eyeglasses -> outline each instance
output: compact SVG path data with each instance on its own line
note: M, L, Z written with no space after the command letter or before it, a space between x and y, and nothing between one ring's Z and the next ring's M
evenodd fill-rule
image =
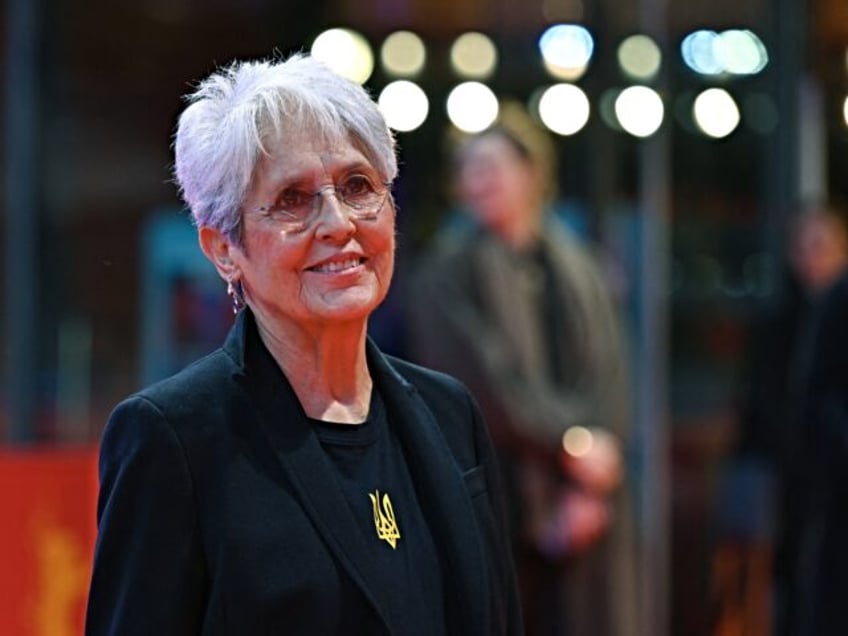
M286 232L299 233L310 227L320 213L322 195L326 192L332 191L339 202L352 215L359 220L375 220L384 205L388 195L390 183L374 181L364 174L347 175L339 184L325 186L312 192L293 187L285 188L279 195L277 201L269 205L256 208L256 211L261 213L271 220L282 225Z

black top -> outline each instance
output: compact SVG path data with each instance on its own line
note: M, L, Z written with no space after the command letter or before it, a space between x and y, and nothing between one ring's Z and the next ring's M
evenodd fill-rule
M433 539L420 507L401 444L390 428L382 401L376 389L372 394L368 419L360 425L337 424L311 419L321 445L336 468L342 490L361 531L372 551L372 557L382 585L386 591L390 615L409 635L434 636L445 633L445 622L441 570Z

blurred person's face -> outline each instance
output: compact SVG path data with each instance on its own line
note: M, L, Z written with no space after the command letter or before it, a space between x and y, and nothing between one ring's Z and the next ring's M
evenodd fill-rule
M386 296L393 272L395 223L393 203L387 194L383 199L375 218L357 219L332 189L362 176L379 185L380 177L359 149L346 140L330 142L309 130L289 130L279 140L267 142L268 153L261 156L243 207L242 226L243 249L228 246L228 256L242 285L245 299L262 324L288 324L297 328L365 319ZM294 191L315 196L316 212L304 230L292 231L279 216L259 209L286 200Z
M531 164L508 140L497 134L484 135L468 143L461 153L458 180L458 192L462 201L481 224L498 233L507 234L515 223L534 222L538 215L539 197L536 173Z
M829 286L848 264L848 248L845 237L836 224L824 218L813 218L801 222L794 240L793 262L803 285L814 292L822 290Z

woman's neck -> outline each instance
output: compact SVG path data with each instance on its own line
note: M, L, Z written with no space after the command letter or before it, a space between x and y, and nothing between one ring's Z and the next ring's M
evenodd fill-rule
M307 329L298 327L270 325L257 317L257 325L261 339L288 379L307 416L316 419L345 423L361 423L367 418L371 395L372 381L368 369L365 349L366 325L364 321Z
M532 248L538 241L541 234L542 218L542 212L534 212L523 211L511 217L511 222L502 224L496 231L501 240L513 250L519 252Z

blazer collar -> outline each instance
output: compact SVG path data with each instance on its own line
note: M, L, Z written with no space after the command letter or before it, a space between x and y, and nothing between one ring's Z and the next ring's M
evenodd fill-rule
M323 451L289 382L261 340L252 315L247 309L239 315L224 344L224 349L233 359L239 369L235 376L236 381L248 396L264 437L268 440L282 470L318 533L371 603L391 633L399 633L391 624L371 556L372 546L366 541L337 481L333 467Z
M369 369L386 407L389 421L405 448L408 467L417 491L419 503L440 554L443 577L449 633L488 634L489 599L487 567L473 505L464 482L464 476L434 416L414 386L404 379L370 339L367 346ZM473 435L469 422L469 436ZM449 426L457 423L445 422Z
M406 452L407 462L425 519L428 523L441 557L450 633L488 633L488 594L485 562L474 510L459 467L432 413L415 389L369 339L367 346L369 370L386 407L389 424L396 432ZM244 309L228 335L224 348L240 369L236 380L250 397L265 435L269 439L279 463L295 490L318 532L371 602L392 633L402 633L398 626L391 624L371 556L374 546L361 532L335 477L335 473L285 376L260 339L252 313Z

